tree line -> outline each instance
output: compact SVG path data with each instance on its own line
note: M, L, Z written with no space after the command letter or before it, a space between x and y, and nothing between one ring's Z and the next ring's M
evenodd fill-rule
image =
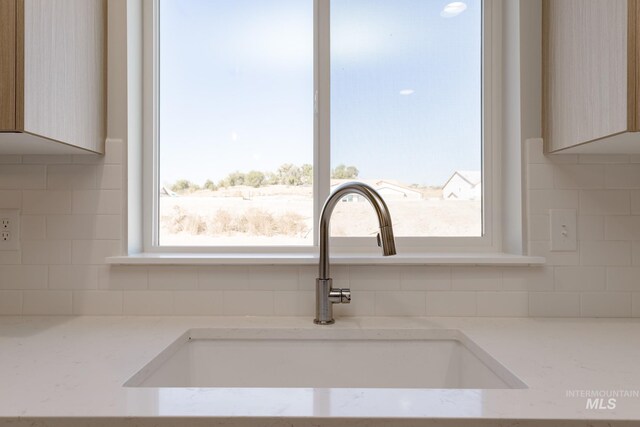
M247 172L234 171L216 183L209 179L201 186L185 179L180 179L171 185L170 189L175 192L194 191L204 189L212 191L216 191L220 188L227 188L237 186L250 186L256 188L269 185L281 185L294 186L309 185L313 183L313 167L309 164L303 164L299 166L289 163L285 163L278 168L275 172L265 172L254 170ZM331 179L354 179L358 177L359 171L355 166L348 166L341 164L331 170Z

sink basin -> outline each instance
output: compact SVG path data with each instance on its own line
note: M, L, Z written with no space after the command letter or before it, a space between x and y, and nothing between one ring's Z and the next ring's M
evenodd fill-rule
M437 388L482 389L526 388L525 384L491 356L458 330L431 329L421 330L335 330L205 329L192 329L187 331L124 384L128 387L238 387L309 388Z

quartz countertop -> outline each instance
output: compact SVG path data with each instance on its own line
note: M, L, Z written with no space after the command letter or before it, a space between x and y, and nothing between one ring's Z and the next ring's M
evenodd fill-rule
M333 326L315 326L310 318L239 317L0 317L0 425L76 426L170 426L345 426L507 426L640 426L640 319L388 318L339 318ZM253 329L287 329L303 335L314 328L332 330L448 328L461 331L528 385L527 389L516 390L434 389L331 389L207 388L123 388L126 381L183 333L193 328ZM615 408L587 409L587 398L594 394L605 399L614 398ZM358 361L339 361L346 364Z

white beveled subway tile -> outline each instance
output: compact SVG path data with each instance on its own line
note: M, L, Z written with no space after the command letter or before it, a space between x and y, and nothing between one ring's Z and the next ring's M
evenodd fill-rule
M601 154L580 154L579 157L578 162L582 164L619 164L630 163L629 155Z
M21 291L4 290L0 290L0 316L13 315L18 315L22 314L22 304L23 296Z
M126 146L123 140L119 139L106 139L105 147L104 164L123 164L125 155Z
M123 302L124 300L123 313L126 315L173 315L173 293L170 291L152 291L148 290L142 291L135 291L123 291Z
M529 304L528 300L529 292L477 292L477 315L487 317L527 317L529 313Z
M380 316L424 316L426 313L426 293L418 291L399 291L391 292L377 291L375 294L375 315Z
M635 265L640 265L640 241L633 241L632 244L632 264Z
M296 290L298 287L298 267L294 266L252 266L249 270L249 288L253 290L265 290L269 291L282 290Z
M471 317L477 315L477 292L426 292L426 314L429 316Z
M90 154L79 154L77 155L72 155L72 160L70 161L74 164L86 164L95 165L104 164L105 156L94 155Z
M627 265L631 265L632 261L632 249L631 242L625 241L585 241L579 242L580 262L581 265L621 266Z
M98 282L99 289L112 290L141 290L148 289L148 269L144 266L122 266L114 265L112 266L107 265L99 267Z
M21 252L17 251L0 251L0 265L10 265L21 264Z
M605 168L601 165L557 165L554 169L554 187L558 189L595 189L604 187Z
M319 266L300 266L298 272L299 278L298 289L303 290L315 291L315 284L319 274ZM350 288L350 277L349 266L343 265L332 265L330 269L330 275L333 281L333 286L339 288Z
M578 190L561 190L557 189L551 190L534 190L529 190L528 206L530 215L547 215L550 209L577 209L579 205Z
M346 317L365 316L372 316L375 314L376 292L370 291L352 290L351 292L352 298L350 304L334 304L334 316L338 317L342 316ZM314 294L314 314L315 312L315 292Z
M97 188L104 189L121 189L123 180L123 170L122 165L108 164L106 165L101 165L97 167Z
M104 264L106 256L107 257L118 255L121 253L121 242L117 240L74 240L72 243L72 264Z
M620 189L629 188L640 188L640 164L624 164L620 165L606 165L606 188L616 188Z
M555 289L563 291L591 291L604 290L606 286L606 268L598 266L555 266Z
M26 157L27 156L15 155L0 155L0 164L18 164L22 163L22 157Z
M605 218L605 239L610 240L640 240L640 216L609 216Z
M581 294L581 317L630 317L632 312L632 297L631 293L623 292L585 292Z
M22 214L71 214L71 202L72 196L70 190L24 190L22 200Z
M633 291L640 292L640 267L607 267L606 285L606 289L612 291Z
M38 165L18 165L8 164L0 166L0 189L15 190L31 190L46 189L46 166Z
M349 281L352 288L360 290L373 291L380 290L382 291L400 289L400 268L395 266L350 266L349 271Z
M23 292L23 306L22 315L72 315L72 295L71 291L52 290L27 290Z
M74 240L97 239L119 239L122 235L122 219L121 215L49 215L47 218L47 239L70 239Z
M614 190L608 189L606 190L580 190L579 197L580 201L579 206L579 215L627 215L631 212L630 203L630 195L629 190Z
M545 163L548 161L544 155L544 144L542 138L530 138L525 141L524 146L525 161L529 164Z
M96 167L92 165L70 165L49 165L47 168L47 189L96 189L96 176L97 174Z
M22 263L26 265L41 264L48 264L52 265L61 264L71 264L71 249L72 245L70 240L23 240L21 243L22 257Z
M72 210L74 214L122 214L122 194L121 190L73 190L73 208Z
M44 165L61 164L70 164L72 156L70 155L63 155L58 154L54 155L22 155L22 163L27 164L40 164Z
M580 293L574 292L570 293L556 292L531 292L529 295L529 316L534 317L580 317Z
M631 213L635 215L640 214L640 190L630 190L631 208Z
M20 240L44 240L46 237L46 216L40 215L21 215L20 222Z
M579 251L550 251L550 242L546 241L529 241L528 244L529 254L532 256L540 256L546 258L546 265L576 265L580 264Z
M223 293L219 291L173 291L174 303L174 314L182 316L202 316L223 315Z
M400 269L400 286L402 290L414 290L418 291L435 290L451 290L451 268L444 266L407 266Z
M480 267L469 266L467 267L452 267L452 290L466 291L477 290L499 290L502 286L502 281L503 277L501 268L492 266Z
M527 166L527 188L532 189L553 189L554 185L554 166L549 164L531 164Z
M48 266L44 265L0 265L0 289L16 290L31 289L43 289L48 287Z
M550 219L549 215L530 215L528 219L528 239L535 241L548 241L550 238Z
M198 279L197 268L192 266L149 266L148 271L149 289L156 290L194 290L198 289Z
M632 316L635 317L640 317L640 292L634 292L632 296Z
M197 272L198 276L198 288L204 290L245 290L249 289L249 266L207 266L205 267L199 267Z
M22 191L18 190L0 190L0 209L20 209L22 206Z
M546 266L539 266L525 267L521 266L513 267L503 267L503 289L507 291L539 291L552 290L554 286L553 267L544 265Z
M49 267L49 289L81 290L90 290L98 288L98 271L99 267L95 266L73 265L53 265Z
M74 315L123 315L123 291L103 291L93 290L77 291L72 291L72 306Z
M272 316L274 313L274 291L222 291L224 304L222 311L224 315L231 316Z
M298 310L298 291L275 291L274 294L274 314L277 316L297 316Z
M604 240L604 216L584 215L579 215L577 219L578 234L578 238L580 241L593 240Z
M312 320L315 314L315 293L310 291L276 291L274 294L274 304L275 302L274 313L277 316L305 316Z

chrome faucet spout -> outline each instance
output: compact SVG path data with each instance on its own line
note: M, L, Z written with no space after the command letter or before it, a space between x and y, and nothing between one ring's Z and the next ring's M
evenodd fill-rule
M378 192L367 184L356 182L348 182L336 188L326 201L321 212L319 227L320 250L319 259L319 276L316 281L316 312L315 323L324 325L334 323L332 304L337 303L349 303L351 299L350 289L336 289L332 287L332 281L330 277L329 244L330 218L337 203L345 196L354 193L362 196L368 200L374 209L379 223L380 231L378 237L378 245L382 247L383 255L387 256L396 255L396 250L392 222L388 207Z

